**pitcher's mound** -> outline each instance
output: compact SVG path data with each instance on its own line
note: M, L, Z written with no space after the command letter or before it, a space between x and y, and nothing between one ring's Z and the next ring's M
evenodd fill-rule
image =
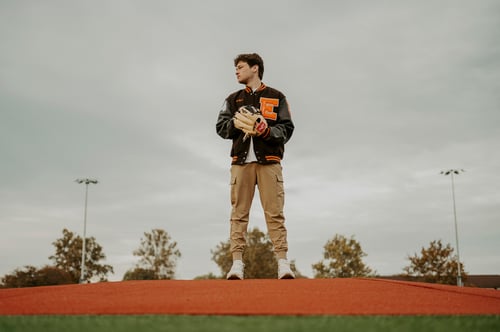
M235 281L219 280L183 280L114 282L80 285L54 286L0 290L0 315L11 315L69 314L73 315L94 314L177 314L200 315L457 315L500 314L500 292L495 290L383 280L382 279L316 279L272 280L266 279Z

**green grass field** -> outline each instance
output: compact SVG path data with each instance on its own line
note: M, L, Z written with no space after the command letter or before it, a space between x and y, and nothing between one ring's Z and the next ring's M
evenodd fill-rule
M115 332L128 331L132 332L173 331L179 332L190 331L239 332L268 331L272 332L317 331L411 331L419 332L446 331L462 332L479 331L500 331L500 316L353 316L210 316L141 315L133 316L0 316L0 331L4 332L17 331L43 332L54 331L89 332Z

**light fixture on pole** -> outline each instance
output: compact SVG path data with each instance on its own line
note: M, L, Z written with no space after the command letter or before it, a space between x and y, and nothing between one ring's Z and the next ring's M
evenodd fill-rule
M454 217L455 235L457 254L457 265L458 269L457 282L457 286L461 287L463 286L461 273L461 269L459 245L458 229L457 220L456 207L455 198L454 175L457 175L461 173L466 172L462 169L448 169L450 170L441 171L440 175L441 174L446 175L444 176L451 175L452 192L453 206Z
M86 226L87 212L88 190L88 185L91 184L96 184L99 182L95 179L85 178L79 178L81 179L77 179L74 181L80 184L84 183L86 186L85 197L84 218L83 238L82 245L82 255L81 268L80 283L84 283L85 267L86 245Z

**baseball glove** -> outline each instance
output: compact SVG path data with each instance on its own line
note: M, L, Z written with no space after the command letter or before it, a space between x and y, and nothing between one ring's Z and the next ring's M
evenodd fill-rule
M261 114L260 110L250 105L239 107L239 109L234 116L234 123L235 127L243 131L245 135L243 139L244 141L250 136L258 136L265 132L268 126L267 122Z

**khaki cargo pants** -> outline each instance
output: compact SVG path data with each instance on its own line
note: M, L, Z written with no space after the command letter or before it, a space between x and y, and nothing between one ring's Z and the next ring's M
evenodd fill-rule
M282 171L282 167L279 163L263 165L256 163L250 163L242 165L231 165L231 203L232 207L230 224L230 249L234 260L238 259L242 259L242 254L246 245L246 237L249 220L250 209L254 196L256 185L259 190L259 194L266 221L268 233L273 244L275 253L278 259L286 259L288 249L287 238L287 231L285 227L285 219L283 211L284 203L284 189Z

